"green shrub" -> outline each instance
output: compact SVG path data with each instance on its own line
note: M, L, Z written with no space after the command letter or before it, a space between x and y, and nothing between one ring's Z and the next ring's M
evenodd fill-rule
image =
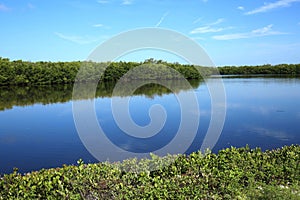
M0 199L300 199L300 165L300 145L291 145L277 149L263 152L258 148L254 149L246 148L230 148L219 151L218 154L196 152L187 156L183 155L160 157L153 155L151 159L138 160L134 159L127 160L121 163L111 163L85 164L80 159L77 166L66 166L29 173L22 175L15 170L13 174L7 174L0 178ZM156 165L155 171L150 170ZM165 165L165 161L170 163Z

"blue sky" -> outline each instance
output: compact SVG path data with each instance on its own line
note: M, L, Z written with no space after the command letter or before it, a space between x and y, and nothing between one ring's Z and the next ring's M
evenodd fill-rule
M0 20L1 24L0 39L0 56L9 58L13 60L19 59L33 61L62 61L85 60L91 52L104 41L122 32L133 29L147 27L160 27L177 31L193 39L203 47L217 66L230 65L246 65L292 63L300 63L300 0L210 0L63 0L59 1L25 0L0 0ZM126 58L135 61L145 60L148 56L173 62L179 59L174 56L156 52L148 52L143 54L130 55Z

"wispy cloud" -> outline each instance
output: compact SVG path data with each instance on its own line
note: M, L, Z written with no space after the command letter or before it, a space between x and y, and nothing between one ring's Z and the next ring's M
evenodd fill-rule
M110 27L100 23L98 23L96 24L91 25L96 28L108 29L112 28Z
M214 22L213 22L206 25L211 26L219 24L225 21L224 18L220 18L218 19Z
M250 38L266 36L273 35L277 35L288 34L286 33L285 33L277 31L273 31L272 29L273 25L271 24L262 28L253 30L250 32L243 33L227 34L214 36L211 38L218 40L226 40L241 39Z
M213 28L209 26L203 26L205 27L200 27L195 29L190 32L190 34L194 34L205 33L213 33L220 32L229 28Z
M201 21L203 19L201 18L202 17L198 18L192 22L194 23L192 24L195 24Z
M223 22L224 20L225 19L222 18L218 19L214 22L207 24L204 26L193 29L195 30L190 31L190 34L208 33L211 33L220 32L227 29L229 29L232 27L227 27L223 28L219 27L214 27L214 26L219 24Z
M251 11L245 13L246 15L250 15L260 13L267 12L274 9L283 7L287 7L291 5L291 4L296 2L300 2L300 0L277 0L277 1L272 3L268 3L262 6Z
M87 44L99 41L102 38L98 38L90 36L83 36L67 35L57 32L55 32L53 33L59 37L59 38L69 41L79 44Z
M238 6L237 9L239 10L243 10L246 9L242 6Z
M110 2L107 0L98 0L97 2L101 4L106 4Z
M133 2L133 0L122 0L122 3L120 4L125 5L131 5Z
M94 24L93 27L103 27L105 25L101 24Z
M6 11L11 10L5 5L0 3L0 11Z
M165 12L167 13L164 13L162 17L160 19L155 26L155 27L159 27L162 22L164 21L165 17L168 17L166 16L170 13L169 12Z
M31 3L28 3L27 6L29 9L35 9L37 7Z

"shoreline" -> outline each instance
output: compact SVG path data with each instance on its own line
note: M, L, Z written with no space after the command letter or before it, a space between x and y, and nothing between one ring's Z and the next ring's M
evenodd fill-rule
M168 165L153 171L148 167L149 163L158 164L161 162L161 158L157 156L153 155L151 160L146 159L139 162L135 159L127 160L121 163L106 163L84 164L80 159L77 166L71 165L58 168L43 169L22 175L16 171L13 173L1 176L0 183L0 199L22 198L27 199L43 199L47 198L56 199L104 199L173 198L210 198L214 199L225 198L250 198L267 197L272 194L276 197L280 196L286 199L295 199L300 197L300 145L291 145L276 149L263 151L259 148L251 149L248 146L240 148L233 147L221 150L216 154L209 152L203 154L200 152L195 152L189 155L179 155ZM138 174L137 170L136 166L142 167Z

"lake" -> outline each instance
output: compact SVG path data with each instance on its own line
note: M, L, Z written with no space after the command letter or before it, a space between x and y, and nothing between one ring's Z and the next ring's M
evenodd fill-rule
M23 173L43 168L58 167L64 164L74 164L81 158L86 162L99 162L86 148L80 139L75 126L72 109L72 85L64 85L60 86L18 87L0 87L0 174L12 172L15 166ZM224 76L223 81L226 93L226 117L223 129L218 141L212 150L214 152L231 146L242 147L248 144L252 148L259 147L264 150L271 149L293 144L300 144L300 78L274 77L236 77ZM138 138L126 135L118 126L114 120L112 112L111 102L121 100L124 96L112 96L114 83L106 83L98 86L94 100L97 120L109 140L123 151L138 153L148 153L160 149L172 142L181 121L179 105L175 95L168 89L155 84L145 85L140 88L130 97L129 110L133 121L140 126L146 126L150 123L149 110L153 105L161 105L167 115L164 125L158 134L148 138ZM192 89L184 87L180 80L166 83L176 89L176 94L183 96L189 92L193 92L196 96L199 103L200 119L196 136L185 152L187 154L200 149L211 119L211 102L210 95L205 82L201 81L194 81L190 82ZM111 159L106 154L117 156L110 160L121 158L119 150L115 152L108 146L104 146L99 149L103 155L103 161ZM80 101L90 101L94 99L83 99ZM190 111L190 117L196 112ZM174 144L172 148L177 148L178 144ZM209 81L214 81L214 77Z

